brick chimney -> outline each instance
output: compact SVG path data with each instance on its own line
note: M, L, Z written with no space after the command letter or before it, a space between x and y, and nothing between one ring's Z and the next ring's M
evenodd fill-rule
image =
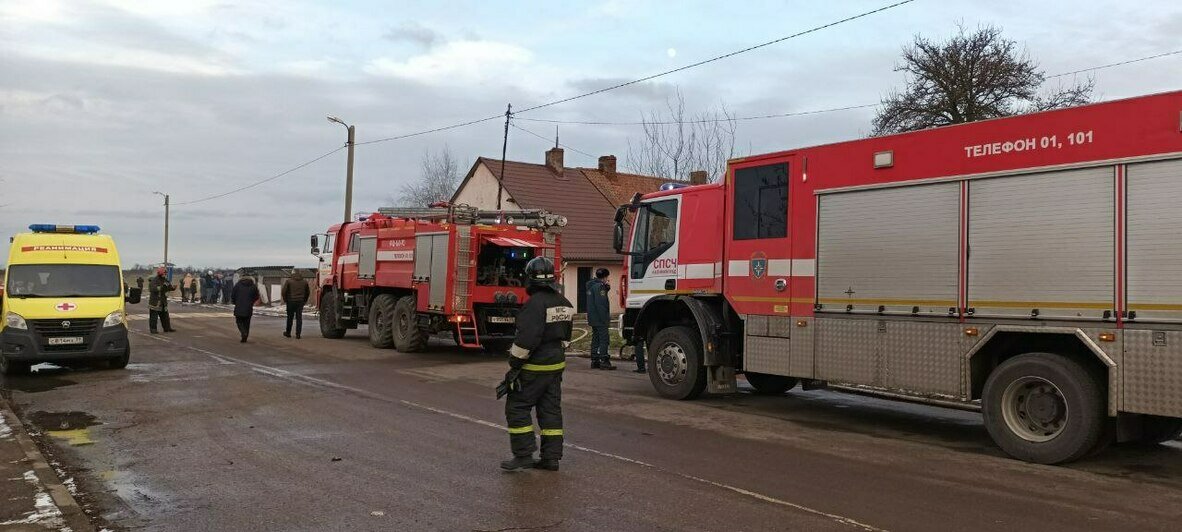
M707 172L702 170L698 170L689 172L689 181L691 185L697 185L706 184L709 180Z
M560 176L563 174L564 168L564 152L562 148L556 147L547 151L545 155L546 166L554 173Z
M616 168L617 164L617 158L613 155L607 155L599 157L598 164L599 171L603 173L608 179L612 179L616 178L617 174Z

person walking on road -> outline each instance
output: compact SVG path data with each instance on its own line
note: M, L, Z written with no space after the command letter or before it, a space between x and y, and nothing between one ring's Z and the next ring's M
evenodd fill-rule
M499 397L507 393L505 412L513 459L500 463L502 470L513 471L532 468L557 471L563 451L563 428L561 404L561 384L565 361L565 350L570 342L575 311L570 302L557 290L554 263L547 257L535 257L525 267L529 298L517 315L517 333L510 351L510 369L497 391ZM533 427L533 413L535 409L541 436L541 459L535 461L533 455L538 446Z
M591 331L591 369L615 370L617 368L610 362L610 337L609 333L610 319L609 301L608 296L611 288L608 281L609 271L604 268L598 268L595 273L595 278L586 284L587 318Z
M233 273L227 273L222 285L222 304L231 304L231 296L234 284L233 279Z
M302 318L303 308L309 298L311 290L309 285L298 269L293 269L289 278L285 280L281 288L281 299L286 305L286 328L283 336L291 338L293 318L295 322L295 338L300 340L302 331Z
M150 333L158 334L157 321L162 327L164 332L174 332L171 326L168 308L168 294L176 288L165 278L166 270L163 266L156 269L156 276L149 282L149 325Z
M231 296L231 300L234 305L234 313L235 321L241 335L241 342L246 344L250 331L250 324L253 313L254 305L260 300L260 291L250 276L244 275L234 287Z

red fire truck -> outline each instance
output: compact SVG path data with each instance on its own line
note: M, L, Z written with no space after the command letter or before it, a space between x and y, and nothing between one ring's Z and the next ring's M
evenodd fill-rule
M441 205L423 209L384 208L358 221L331 226L326 233L311 237L312 253L320 258L317 299L321 332L325 338L342 338L347 330L367 323L371 345L410 353L425 348L429 335L449 331L459 345L497 351L507 350L515 334L515 315L526 299L524 267L535 256L547 256L559 262L560 229L566 225L566 218L539 210L519 211L483 211L463 205Z
M806 389L836 383L885 391L892 395L979 404L989 433L1000 447L1015 458L1042 463L1063 463L1096 452L1115 440L1158 442L1179 436L1182 414L1182 92L1172 92L1073 108L747 157L731 161L724 182L661 191L637 198L617 212L616 248L626 255L621 333L632 343L646 345L651 383L665 397L688 400L704 392L734 392L738 373L758 392L781 393L802 382ZM623 229L628 209L635 213L630 239Z

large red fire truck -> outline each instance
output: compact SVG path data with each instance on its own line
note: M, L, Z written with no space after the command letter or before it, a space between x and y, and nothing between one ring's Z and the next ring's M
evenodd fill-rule
M1061 463L1099 451L1115 440L1163 441L1180 435L1182 412L1182 92L1172 92L1073 108L747 157L731 161L724 182L639 195L617 213L616 248L626 255L621 333L632 343L647 345L651 384L665 397L688 400L704 392L734 392L738 373L759 392L781 393L801 382L808 388L840 383L907 396L980 405L988 432L1013 457L1040 463ZM630 238L624 238L627 209L636 214Z
M367 323L370 342L375 347L411 352L425 348L429 335L449 331L460 346L502 351L509 348L515 333L515 315L526 299L524 266L535 256L546 256L559 262L560 229L566 225L565 217L538 210L512 211L484 211L462 205L442 205L421 209L384 208L355 222L332 225L326 233L311 236L312 253L320 258L317 299L321 332L325 338L342 338L348 330Z

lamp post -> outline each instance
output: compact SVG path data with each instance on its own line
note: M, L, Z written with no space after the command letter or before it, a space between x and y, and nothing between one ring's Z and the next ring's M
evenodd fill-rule
M337 123L347 128L348 135L347 140L348 153L347 156L347 167L345 199L344 222L348 223L351 219L351 210L353 186L354 153L355 143L355 127L346 123L338 117L329 115L327 119L331 122Z
M169 267L168 257L169 237L170 195L159 192L153 192L153 194L162 196L164 199L165 217L164 234L164 252L163 265L167 270Z

